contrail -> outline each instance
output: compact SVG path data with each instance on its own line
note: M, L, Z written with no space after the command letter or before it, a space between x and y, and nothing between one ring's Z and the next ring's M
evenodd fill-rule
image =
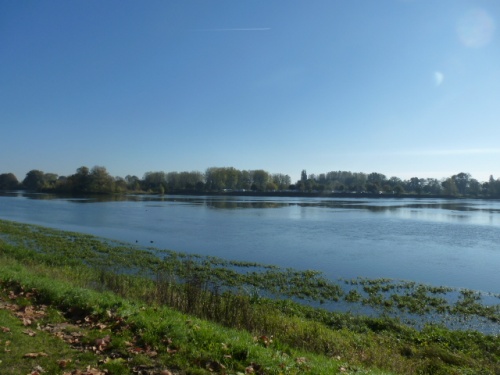
M222 32L233 31L268 31L272 29L270 28L210 28L208 29L192 29L195 31L218 31Z

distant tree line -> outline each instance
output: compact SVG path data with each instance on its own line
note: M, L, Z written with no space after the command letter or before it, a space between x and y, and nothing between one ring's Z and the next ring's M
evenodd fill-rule
M95 166L90 169L82 165L75 174L68 176L59 176L54 173L48 173L38 170L31 170L20 183L13 173L0 173L0 190L11 190L22 189L31 191L76 194L111 194L134 193L154 193L158 194L175 193L250 192L287 192L329 194L335 193L340 194L356 193L402 195L408 194L428 196L483 197L500 198L500 180L491 176L488 182L480 182L463 172L440 180L432 178L421 178L415 177L405 180L395 177L388 178L383 174L374 172L370 174L345 171L333 171L326 173L308 175L306 170L302 170L300 179L293 184L289 175L278 173L272 174L264 170L241 170L231 167L210 167L204 173L196 171L188 172L170 172L156 171L146 172L142 178L130 174L123 178L111 176L103 166Z
M495 180L491 175L488 182L480 182L472 177L469 173L462 172L447 178L442 179L413 177L407 180L403 180L397 177L392 177L388 178L383 174L374 172L369 174L343 171L335 171L316 175L312 174L308 176L304 169L301 174L301 179L297 182L296 186L298 190L307 191L312 191L355 192L359 193L363 192L375 194L394 194L398 195L405 194L451 196L492 197L500 197L500 179Z

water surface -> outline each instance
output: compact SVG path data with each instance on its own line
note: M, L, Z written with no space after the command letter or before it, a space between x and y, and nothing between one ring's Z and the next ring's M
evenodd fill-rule
M90 198L60 198L48 195L16 193L0 195L0 218L97 235L141 245L173 250L303 269L321 270L330 279L363 277L404 279L437 285L467 288L500 294L500 202L488 200L398 199L271 198L261 197L163 196L127 196L113 201Z

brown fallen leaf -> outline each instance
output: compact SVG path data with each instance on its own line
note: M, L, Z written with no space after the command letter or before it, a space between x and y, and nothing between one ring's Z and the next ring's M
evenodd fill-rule
M82 375L106 375L106 373L101 371L101 370L95 368L91 368L89 365L86 370Z
M68 364L72 362L72 360L70 359L64 359L62 360L58 360L57 363L58 364L60 368L64 368L67 367Z
M27 330L22 331L22 333L26 334L31 337L36 336L37 333L34 331L30 329L25 329Z
M23 324L24 326L28 326L32 324L32 321L28 318L22 318Z
M0 328L2 331L2 332L6 333L11 331L10 328L6 327L2 327L4 326L0 327Z
M44 357L49 356L45 353L43 352L40 352L36 353L28 353L22 356L25 358L31 358Z
M38 365L34 367L33 370L30 375L42 375L40 374L45 373L45 370L40 366Z
M177 353L178 350L174 349L169 349L171 348L167 347L167 353L169 354L173 354Z
M106 337L96 339L95 341L95 345L97 348L97 350L101 351L105 349L108 344L110 343L111 339L109 335L104 336Z

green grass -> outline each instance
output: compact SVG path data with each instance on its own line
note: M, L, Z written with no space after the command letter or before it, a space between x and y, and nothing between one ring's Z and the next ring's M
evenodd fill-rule
M41 325L67 323L84 333L79 346L66 348L72 360L67 368L82 369L90 365L119 375L141 370L157 373L166 368L185 374L233 374L250 372L266 374L333 374L337 373L404 374L500 374L500 338L473 330L455 331L436 325L424 325L418 330L389 315L384 315L389 301L407 311L424 316L442 308L450 315L455 308L457 316L493 318L498 315L498 306L484 306L479 295L472 291L459 291L456 303L443 302L443 295L451 291L446 288L424 286L412 283L362 279L347 281L350 293L312 271L282 270L276 267L234 262L152 249L147 251L81 234L63 232L29 225L0 221L0 282L3 300L8 303L11 290L19 305L49 306ZM52 336L42 329L41 335L31 337L14 328L20 318L12 318L12 312L1 310L3 326L11 328L11 333L21 344L17 359L22 367L19 373L30 373L35 358L57 375L57 353L65 353L63 349L50 352ZM261 298L261 292L269 289L296 297L311 294L314 298L341 297L359 303L369 300L378 301L382 314L378 317L359 316L329 311L295 303L288 299ZM29 344L45 336L46 342L34 346L47 351L48 356L27 359L18 356L31 351ZM4 373L17 362L7 352L0 352L0 373ZM89 348L108 334L111 339L99 354ZM28 299L25 293L34 293Z
M225 327L160 306L147 306L137 301L130 301L109 293L104 293L76 287L66 280L53 279L41 274L42 268L29 269L12 260L3 258L0 270L0 283L2 287L2 302L38 308L42 305L49 305L58 312L33 323L33 328L38 335L32 337L22 334L24 327L21 319L14 317L8 309L1 311L1 327L8 327L8 332L1 333L10 340L9 347L16 347L15 352L0 352L0 370L2 374L18 374L31 371L34 366L40 366L51 374L63 373L63 369L59 368L58 361L71 358L68 368L76 367L81 369L90 366L118 374L130 373L138 366L159 370L167 368L189 374L225 373L229 374L244 373L251 368L257 373L276 374L337 374L343 365L341 361L267 340L262 337L256 338L248 332ZM72 347L45 331L45 327L63 323L71 324L82 335L78 345ZM104 348L96 351L96 342L107 336L111 337ZM37 358L24 358L25 353L45 353ZM388 372L367 370L363 373L383 374ZM26 299L21 293L31 293L30 299ZM17 297L10 300L9 295Z
M44 316L36 320L36 323L27 325L10 310L5 309L3 301L0 311L0 373L5 374L27 374L37 370L52 374L62 373L63 370L70 371L79 368L93 367L97 365L97 358L91 353L75 350L57 336L49 332L47 323L56 326L63 321L56 310L49 308ZM7 299L8 303L12 306L20 302L25 306L31 306L25 301ZM4 297L0 301L4 300L7 293L2 293Z

